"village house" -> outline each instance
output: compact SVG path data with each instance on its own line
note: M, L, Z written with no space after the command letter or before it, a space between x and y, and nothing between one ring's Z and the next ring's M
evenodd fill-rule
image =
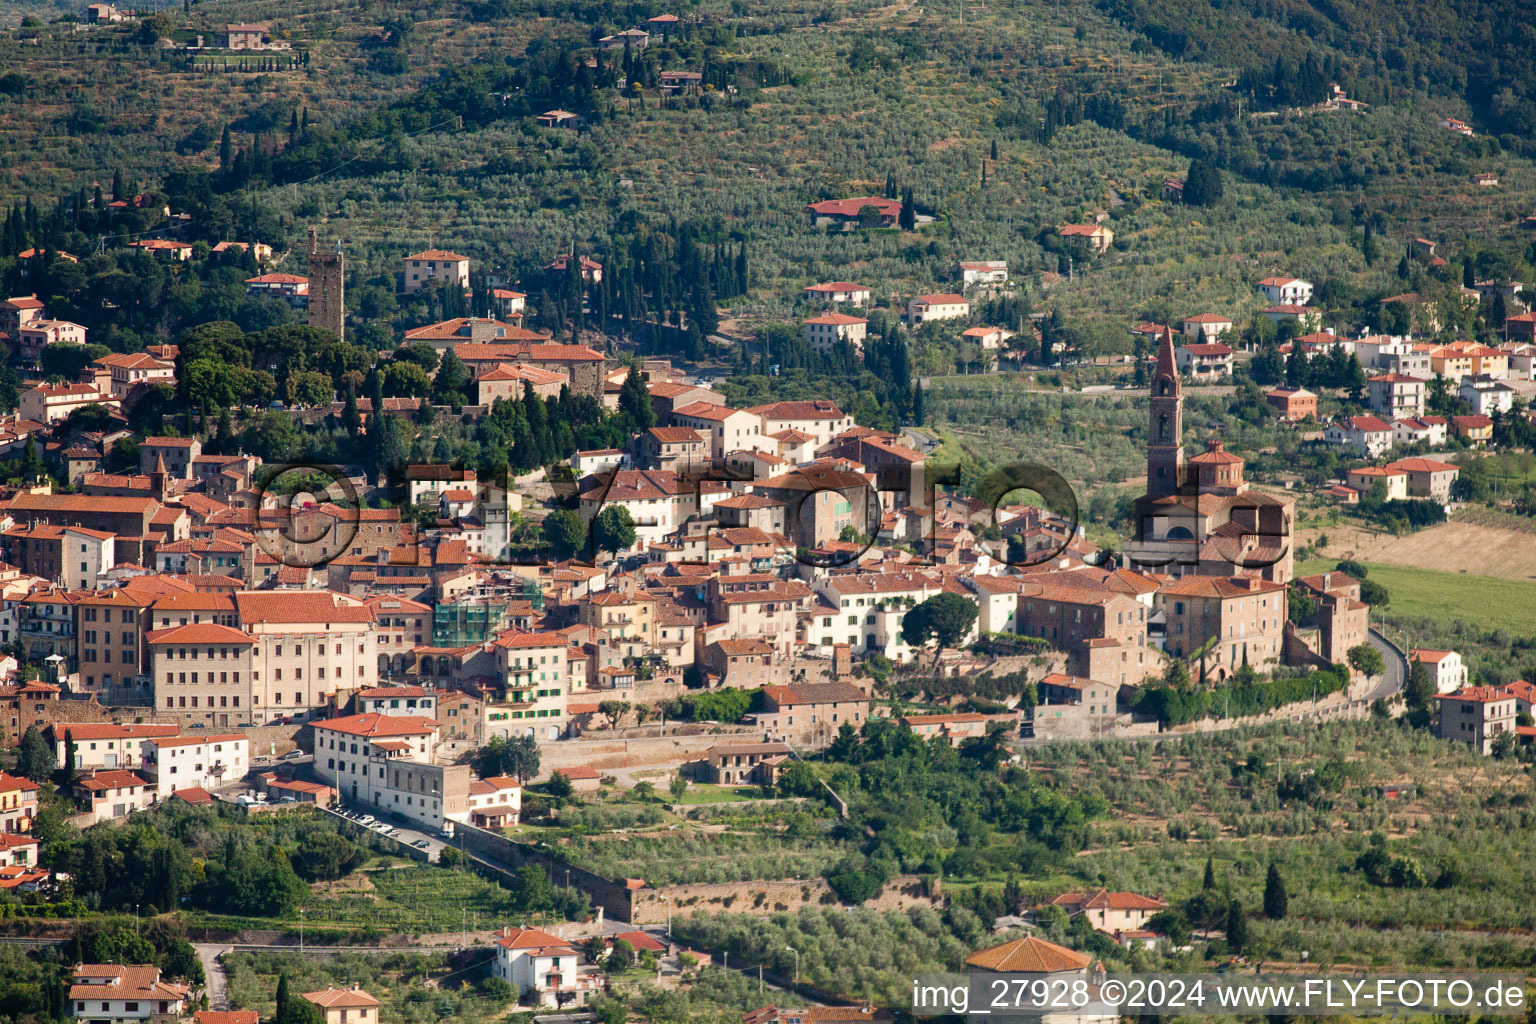
M403 260L403 290L408 294L426 288L437 288L445 285L465 289L469 287L469 258L450 251L430 249L405 256Z
M1361 415L1345 418L1327 426L1325 430L1325 441L1330 444L1340 445L1361 456L1375 458L1390 450L1393 442L1393 427L1376 416Z
M1149 897L1130 892L1112 892L1102 887L1092 891L1063 893L1051 899L1047 905L1062 908L1070 917L1085 916L1095 930L1108 934L1144 929L1151 918L1167 910L1169 904L1160 897Z
M807 204L805 208L809 225L813 227L835 227L845 231L864 226L887 228L896 226L902 207L901 201L879 197L858 197L846 199L830 200Z
M215 790L227 782L241 781L250 770L250 742L246 736L239 734L212 734L147 739L143 746L143 773L150 783L153 800L165 799L175 791L191 787Z
M844 412L832 400L818 399L799 401L784 401L749 407L743 411L760 417L762 435L770 436L786 430L796 430L810 435L816 448L820 449L834 438L855 426L853 417Z
M379 1001L355 983L347 988L331 987L301 994L301 998L317 1007L324 1024L378 1024Z
M962 337L977 344L985 351L994 351L1002 348L1007 338L1012 336L1010 332L998 327L990 326L980 326L969 328L962 333Z
M1226 378L1231 376L1233 365L1233 350L1229 345L1219 343L1187 343L1179 346L1174 350L1179 372L1187 379L1194 383L1209 382Z
M1066 224L1058 227L1058 235L1069 241L1080 241L1097 254L1105 252L1112 246L1115 237L1113 231L1102 224Z
M85 773L74 780L71 788L82 813L92 824L122 818L153 803L153 791L145 779L131 771L102 769Z
M776 770L791 758L790 748L782 742L717 745L708 749L696 769L700 781L717 785L744 785L749 784L772 785L776 780Z
M649 39L649 33L640 29L627 29L611 35L599 38L599 46L606 49L627 49L642 50L648 47Z
M1293 278L1276 276L1259 280L1257 288L1271 304L1291 304L1306 306L1312 297L1314 287L1311 282Z
M1419 664L1427 666L1435 683L1437 693L1443 694L1462 689L1468 684L1469 673L1458 651L1449 650L1411 649L1408 658L1410 669Z
M1491 416L1495 413L1507 413L1511 411L1516 394L1512 387L1486 374L1474 374L1462 378L1458 395L1470 405L1474 414Z
M1286 619L1285 586L1276 582L1248 577L1186 576L1164 586L1157 596L1166 620L1166 650L1176 657L1184 657L1214 637L1217 641L1204 660L1206 671L1216 679L1225 678L1246 663L1258 670L1280 662L1282 632Z
M520 400L529 386L539 398L558 398L560 392L571 383L567 374L522 363L498 363L483 368L474 381L476 405L489 407L501 399Z
M752 716L754 723L770 737L782 738L817 746L825 745L835 738L842 724L851 724L857 731L869 717L870 699L861 689L848 683L833 682L768 686L763 689L764 710Z
M39 320L46 319L45 305L35 295L10 298L0 302L0 331L15 338L21 328Z
M916 326L922 323L964 318L970 316L970 303L962 296L951 292L916 296L908 303L907 318L911 325Z
M1446 117L1437 122L1438 127L1445 129L1464 136L1471 137L1474 133L1472 127L1466 123L1458 119Z
M1313 330L1320 325L1321 315L1319 311L1307 306L1298 304L1278 304L1261 309L1260 313L1278 326L1284 324L1294 324L1296 330L1302 331Z
M303 308L308 304L309 281L307 277L288 273L268 273L245 279L245 283L249 296L268 296L280 299L297 308Z
M811 284L802 290L802 297L811 302L832 305L848 305L858 307L869 307L871 300L871 291L867 286L845 281Z
M1493 440L1493 421L1489 415L1472 414L1452 417L1452 429L1457 437L1473 447L1484 447Z
M1443 417L1426 415L1401 419L1393 422L1393 442L1397 447L1421 443L1431 448L1444 447L1448 434L1449 424Z
M1491 754L1494 742L1500 734L1513 732L1516 727L1517 705L1516 696L1509 688L1490 686L1471 686L1438 695L1438 714L1434 732L1441 739L1468 743L1484 755Z
M847 342L857 352L862 353L868 323L866 319L840 313L828 312L804 321L805 340L818 351L828 351L839 342Z
M581 1002L587 990L581 985L578 969L581 957L576 948L554 935L534 927L504 928L497 937L492 974L513 986L523 1000L553 1007L563 1006L573 998Z
M1011 726L1010 732L1017 729L1017 715L990 716L978 713L950 713L948 714L906 715L901 717L900 723L914 735L925 741L937 737L954 747L960 747L966 740L983 738L987 732L989 724L993 721L1003 721Z
M1409 457L1389 463L1383 468L1390 471L1403 472L1407 478L1406 490L1409 496L1419 498L1429 498L1442 502L1449 502L1452 487L1459 475L1459 466L1421 457Z
M1317 416L1317 395L1304 388L1295 388L1277 387L1266 392L1265 397L1267 403L1274 408L1283 420L1294 422Z
M97 390L95 386L88 384L64 384L54 385L43 384L21 391L18 405L21 418L49 425L65 420L73 412L91 406L101 405L114 410L120 406L120 401Z
M1345 480L1347 485L1363 495L1369 495L1378 482L1383 486L1383 500L1399 500L1408 498L1408 473L1384 467L1365 466L1347 470Z
M983 261L960 261L951 268L951 276L960 282L963 289L981 285L997 285L1006 284L1008 277L1008 267L1006 261L995 260Z
M1225 334L1233 329L1233 321L1220 315L1206 313L1187 317L1180 321L1180 329L1185 338L1201 342L1216 342Z
M23 362L32 364L38 361L44 348L51 344L63 343L85 345L87 338L87 329L70 321L36 318L19 325L14 335L17 340L17 355Z
M585 126L585 118L580 114L556 108L539 114L535 119L540 126L553 129L578 130Z
M0 771L0 833L20 834L29 833L38 810L40 785L28 779Z
M674 426L691 428L709 441L709 459L721 459L731 451L750 450L760 446L763 424L762 418L750 410L738 410L705 402L697 402L674 409L671 419Z
M161 970L155 965L77 964L71 970L67 1010L69 1017L91 1024L102 1024L106 1022L174 1020L182 1015L191 996L190 986L161 980Z

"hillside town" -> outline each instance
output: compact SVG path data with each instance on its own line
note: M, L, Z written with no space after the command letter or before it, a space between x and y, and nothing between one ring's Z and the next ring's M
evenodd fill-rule
M1445 147L1463 228L1524 178L1529 131L1483 129L1526 101L1488 87L1490 111L1426 100L1442 71L1424 60L1406 98L1309 49L1222 69L1203 106L1180 106L1206 84L1156 9L1119 11L1129 43L1090 59L1065 44L1098 38L1069 10L1004 41L985 3L963 51L919 9L549 9L509 1L356 12L202 0L179 11L92 6L0 27L0 61L27 67L141 51L201 101L240 94L169 144L163 178L99 167L51 208L15 194L0 227L0 559L0 1024L426 1024L896 1024L924 1013L919 978L1080 986L1094 998L1049 1024L1117 1024L1106 974L1513 969L1529 960L1530 913L1486 865L1520 876L1536 731L1529 540L1536 514L1536 310L1524 290L1536 217L1508 201L1490 221L1510 245L1367 207L1355 135ZM860 119L898 93L964 89L967 77L997 92L955 111L954 138L907 137L877 158ZM69 98L59 138L160 131L134 103L89 105L0 69L0 107ZM728 138L819 86L804 55L844 32L832 86L873 73L869 96L826 93L749 163ZM1296 166L1327 143L1361 195L1309 208ZM1096 161L1093 187L1050 200L1078 147L1118 132L1126 148ZM1101 64L1137 98L1065 84ZM1376 65L1411 66L1402 36L1376 36ZM1052 57L995 75L984 49ZM1237 124L1218 144L1186 136L1183 120ZM1314 133L1257 157L1261 132ZM1038 103L1015 92L1032 74L1054 84ZM1148 55L1176 48L1178 85Z

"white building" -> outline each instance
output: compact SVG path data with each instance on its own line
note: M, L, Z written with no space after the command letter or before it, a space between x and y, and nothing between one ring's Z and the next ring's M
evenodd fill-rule
M561 1006L560 995L567 993L574 994L579 1002L584 1000L587 988L580 983L578 969L580 954L575 948L558 937L539 929L520 927L503 929L496 942L496 959L493 966L493 974L511 984L523 999L551 1006Z
M1392 425L1375 416L1363 415L1343 419L1327 426L1324 434L1326 443L1343 446L1365 457L1378 457L1391 449L1394 433Z
M871 291L868 287L851 282L841 281L822 283L808 286L802 290L802 297L809 301L837 305L847 305L859 307L868 307L871 300Z
M180 1017L183 1013L191 993L188 986L161 980L159 968L153 965L95 965L77 964L73 969L68 997L68 1013L70 1017L95 1024L111 1021L142 1021Z
M1417 664L1427 665L1435 681L1437 693L1444 694L1461 689L1467 685L1469 676L1468 671L1457 651L1449 650L1413 649L1409 654L1410 669Z
M1005 284L1008 279L1008 267L1006 261L996 260L984 261L960 261L952 269L951 276L959 280L963 288L983 284Z
M358 695L358 709L360 713L375 713L393 715L435 717L437 701L435 692L420 686L386 686L361 690Z
M926 322L964 318L970 316L970 303L963 296L952 293L938 293L918 296L910 300L908 307L908 322L914 326Z
M1299 279L1278 276L1263 279L1258 284L1258 290L1273 304L1292 304L1304 306L1308 304L1313 294L1314 287L1311 282Z
M143 772L150 782L154 801L164 799L176 791L196 787L211 791L225 784L243 779L250 770L248 737L238 734L172 737L146 740L143 746L144 763Z
M1512 409L1515 393L1514 389L1486 374L1479 374L1463 377L1459 390L1459 396L1471 405L1474 414L1491 416L1496 412L1507 413Z
M1422 416L1425 407L1426 381L1413 376L1397 373L1385 373L1370 377L1368 383L1370 408L1377 416L1389 420Z

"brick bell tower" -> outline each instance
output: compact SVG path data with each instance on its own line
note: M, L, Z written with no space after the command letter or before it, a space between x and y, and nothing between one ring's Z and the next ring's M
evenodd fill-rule
M1185 463L1181 441L1183 404L1181 383L1175 361L1171 329L1165 327L1160 341L1155 374L1151 382L1149 442L1147 448L1147 499L1156 499L1176 494L1183 478Z

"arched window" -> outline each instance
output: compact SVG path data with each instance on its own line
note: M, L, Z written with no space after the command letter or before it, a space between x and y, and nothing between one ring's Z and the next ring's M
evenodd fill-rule
M1160 416L1159 421L1159 440L1166 440L1169 433L1169 415L1165 413Z

